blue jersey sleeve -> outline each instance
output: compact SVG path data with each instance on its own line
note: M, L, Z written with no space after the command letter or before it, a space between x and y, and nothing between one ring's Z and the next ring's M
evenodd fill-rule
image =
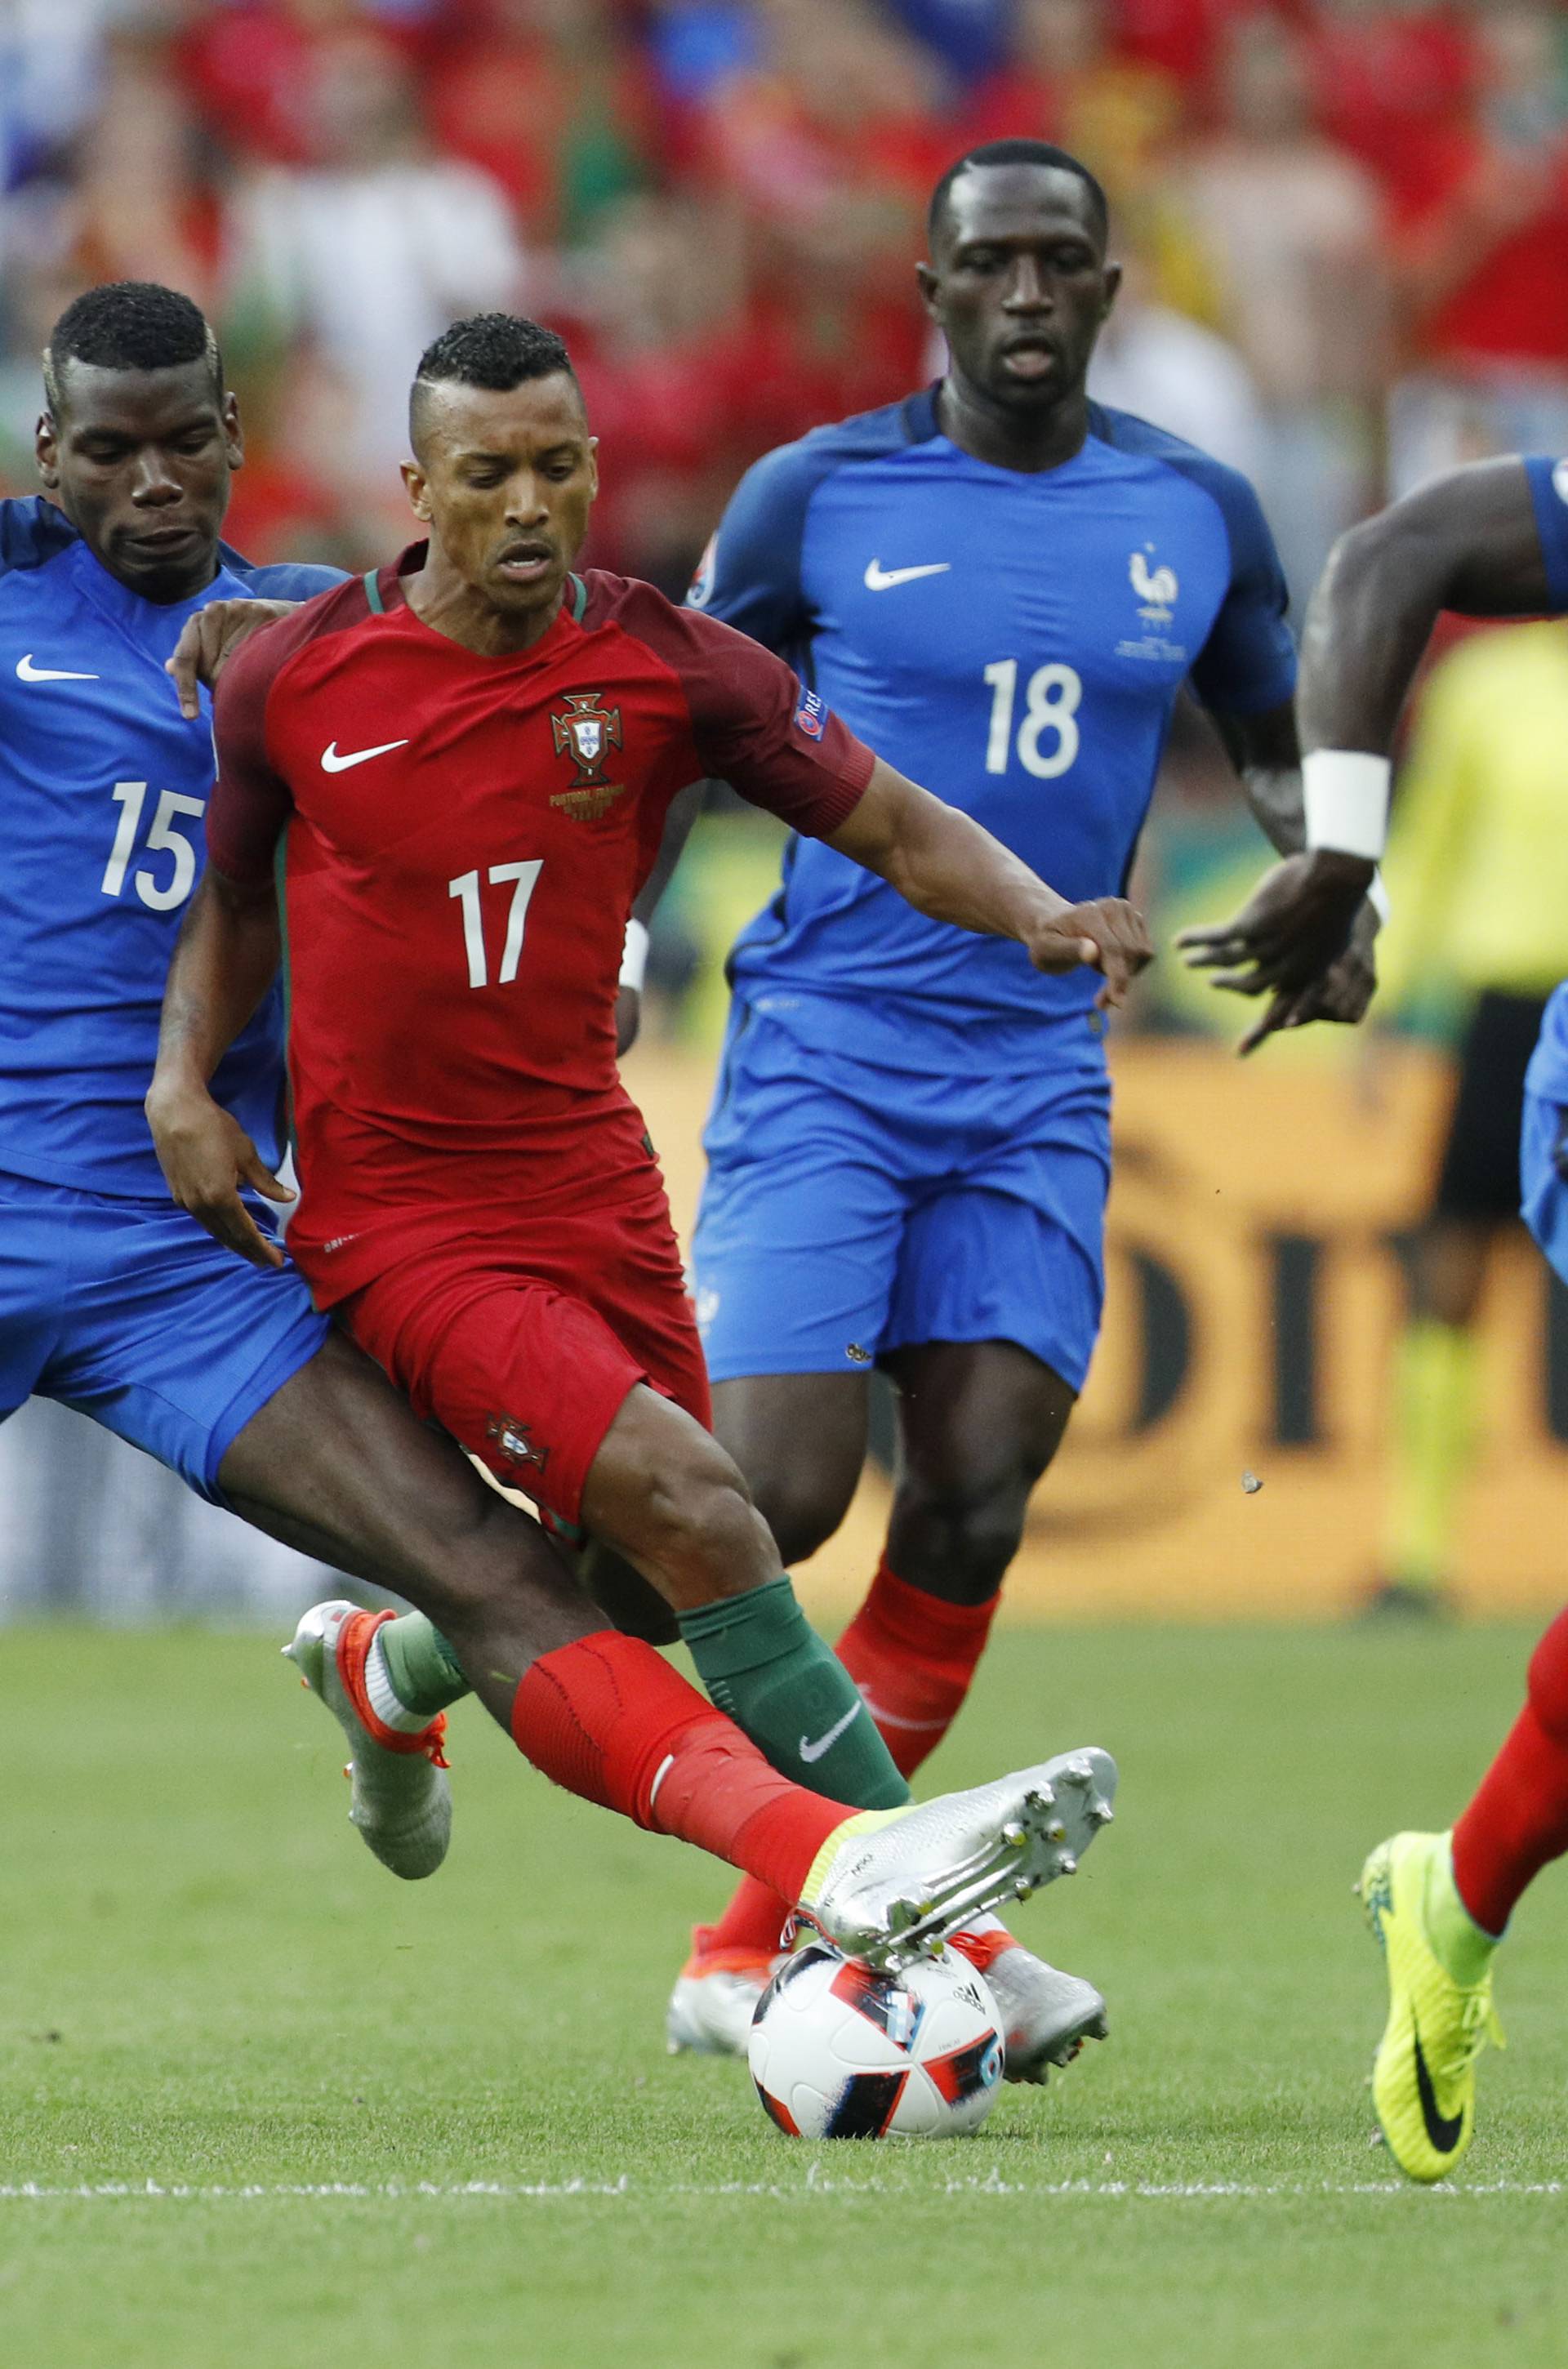
M39 567L76 539L76 531L57 507L40 498L0 499L0 573Z
M801 556L807 506L823 473L800 444L778 449L753 465L737 488L708 546L688 597L688 605L708 612L794 663L809 635L810 621L801 582Z
M1568 612L1568 459L1554 461L1549 457L1532 456L1526 459L1525 464L1550 593L1552 614Z
M348 580L343 570L322 565L285 563L256 565L224 546L221 546L221 557L228 570L245 580L254 598L303 602Z
M1202 479L1222 510L1230 540L1232 568L1230 586L1211 631L1190 672L1195 691L1209 709L1242 715L1258 714L1288 703L1294 694L1297 654L1287 619L1288 590L1273 538L1253 486L1238 473L1211 461Z

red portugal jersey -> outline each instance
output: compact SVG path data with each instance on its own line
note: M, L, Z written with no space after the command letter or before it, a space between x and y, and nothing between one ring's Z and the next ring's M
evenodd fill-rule
M645 1127L616 1073L613 1014L625 923L657 855L670 799L693 779L715 775L800 831L826 837L848 818L871 774L874 758L771 653L715 620L674 606L647 584L596 572L569 579L561 613L540 641L520 655L479 658L421 622L403 599L402 575L422 564L419 547L376 576L337 588L243 645L223 670L214 709L218 778L206 818L211 861L229 878L255 887L280 876L290 1003L289 1061L303 1198L290 1242L323 1305L342 1299L433 1231L524 1230L530 1215L613 1201L652 1181Z

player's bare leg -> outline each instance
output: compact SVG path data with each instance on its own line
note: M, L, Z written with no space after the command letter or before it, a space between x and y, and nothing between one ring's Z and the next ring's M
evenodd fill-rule
M868 1598L838 1646L904 1776L913 1775L957 1714L987 1637L1003 1576L1017 1549L1030 1492L1059 1446L1076 1395L1047 1365L1011 1343L931 1344L891 1353L885 1363L898 1390L903 1455L886 1555ZM842 1519L864 1451L864 1382L859 1376L781 1376L726 1381L715 1389L715 1425L752 1479L761 1506L779 1526L793 1558L815 1550ZM718 1925L702 1928L670 2002L670 2044L725 2051L735 2045L778 1948L783 1903L744 1884ZM1008 2024L1010 2078L1038 2080L1106 2028L1104 1999L1092 1986L1046 1964L991 1919L959 1941L990 1980ZM820 1472L807 1469L803 1446L823 1454Z
M807 1559L836 1533L848 1511L860 1480L868 1447L869 1388L864 1374L842 1372L750 1377L715 1383L713 1393L715 1432L745 1477L788 1567Z
M334 1335L246 1424L225 1454L219 1478L233 1509L273 1537L420 1603L483 1680L478 1690L504 1724L519 1677L536 1656L597 1625L538 1527L504 1503L450 1444L418 1423L376 1367L341 1335ZM312 1608L287 1650L345 1730L353 1790L349 1814L370 1848L394 1871L409 1880L432 1873L445 1857L452 1822L440 1703L468 1690L468 1677L438 1637L448 1684L423 1716L408 1717L388 1688L376 1617L340 1602Z
M807 1785L864 1809L891 1808L909 1801L908 1790L843 1666L806 1622L785 1573L779 1549L735 1459L696 1418L644 1384L625 1397L590 1465L581 1497L582 1526L599 1544L624 1558L670 1606L713 1701L730 1712L776 1767Z
M271 1535L409 1597L441 1628L486 1709L505 1726L518 1683L534 1659L600 1624L537 1526L500 1499L447 1441L419 1423L373 1363L337 1333L246 1425L223 1459L219 1481L233 1509Z

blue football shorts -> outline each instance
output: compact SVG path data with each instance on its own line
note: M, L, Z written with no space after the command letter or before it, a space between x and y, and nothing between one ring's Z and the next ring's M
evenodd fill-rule
M935 1342L1013 1341L1080 1390L1098 1333L1104 1294L1103 1220L1110 1172L1109 1084L1096 1042L1082 1031L1089 1053L1027 1076L968 1077L895 1070L800 1045L779 1021L739 1003L733 1015L704 1144L710 1162L691 1255L698 1323L712 1379L855 1370L897 1347Z
M1520 1142L1522 1211L1526 1223L1557 1274L1568 1284L1568 1187L1556 1163L1561 1156L1568 1165L1568 1107L1527 1091Z
M0 1173L0 1421L36 1393L74 1406L173 1470L197 1493L222 1505L216 1476L226 1450L253 1414L319 1349L329 1329L297 1271L254 1268L212 1240L189 1215L170 1204L101 1196Z

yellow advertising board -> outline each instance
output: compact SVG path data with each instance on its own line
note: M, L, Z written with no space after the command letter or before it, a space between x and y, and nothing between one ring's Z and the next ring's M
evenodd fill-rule
M1375 1574L1382 1508L1391 1345L1402 1307L1401 1240L1420 1210L1449 1090L1446 1064L1416 1046L1384 1055L1376 1102L1359 1093L1342 1065L1236 1058L1208 1042L1143 1039L1116 1048L1116 1173L1110 1210L1106 1333L1059 1463L1036 1494L1025 1545L1008 1585L1011 1608L1033 1616L1335 1617L1349 1608ZM1460 1532L1462 1596L1474 1611L1548 1610L1568 1594L1568 1299L1522 1236L1498 1260L1483 1312L1486 1437ZM684 1235L702 1176L699 1136L712 1068L705 1058L650 1047L632 1056L626 1079L649 1117ZM807 1571L807 1590L818 1604L846 1603L863 1591L878 1554L888 1499L886 1476L871 1469L847 1526Z

